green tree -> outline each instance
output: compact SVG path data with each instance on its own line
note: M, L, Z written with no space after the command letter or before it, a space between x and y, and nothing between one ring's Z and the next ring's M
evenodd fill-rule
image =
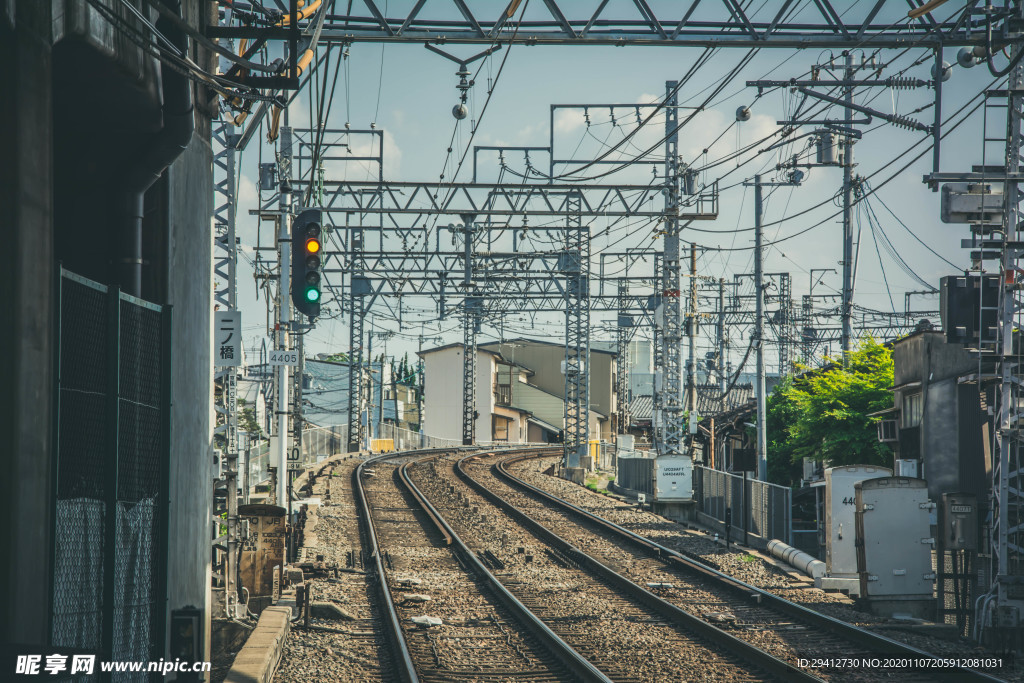
M827 462L832 466L860 464L891 465L891 450L877 439L876 419L867 415L892 406L893 362L890 350L869 336L862 339L857 349L851 353L847 367L837 364L816 373L810 373L792 382L780 398L779 417L788 420L788 439L784 440L781 451L791 448L790 460L796 461L804 457Z
M800 410L795 397L794 385L804 379L787 376L774 389L766 400L766 425L768 478L770 482L788 486L794 485L802 475L801 458L793 453L795 448L790 428L800 418Z

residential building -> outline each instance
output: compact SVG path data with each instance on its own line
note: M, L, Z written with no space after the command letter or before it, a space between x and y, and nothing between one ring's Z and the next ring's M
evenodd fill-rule
M455 343L418 353L424 362L424 395L422 421L424 432L439 438L462 439L463 393L463 344ZM518 410L507 403L497 401L497 369L501 355L479 347L476 358L476 400L474 440L478 442L505 441L519 443L527 441L527 411Z
M564 358L564 346L529 340L517 340L513 343L479 345L477 356L477 369L475 440L479 442L504 441L515 443L558 441L564 429L564 377L561 373L561 362ZM423 426L425 432L438 437L460 439L462 434L462 380L463 346L457 343L419 352L424 364ZM591 354L599 361L590 365L603 379L599 396L603 405L615 406L611 389L614 376L614 354ZM591 439L611 439L610 415L601 412L595 406L592 381L592 397L587 429ZM523 356L538 364L540 369L522 360ZM556 363L554 349L562 354ZM520 359L513 359L513 353L518 353Z
M520 338L507 341L482 344L478 347L498 354L509 362L529 369L533 372L529 383L560 400L565 396L565 376L562 370L562 365L565 359L565 343ZM591 432L593 438L612 441L619 430L615 417L617 402L615 391L616 366L616 356L615 352L592 347L590 353L589 382L589 409L597 415L598 430ZM563 425L563 416L552 424Z

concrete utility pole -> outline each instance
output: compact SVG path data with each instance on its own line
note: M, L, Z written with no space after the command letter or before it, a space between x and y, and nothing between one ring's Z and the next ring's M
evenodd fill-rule
M719 315L717 335L718 351L719 391L722 396L720 410L725 410L725 395L728 380L726 370L726 340L725 287L725 283L724 278L720 278L718 284L718 309Z
M762 187L767 186L776 187L795 186L799 185L801 176L795 174L790 176L790 180L773 182L762 182L761 176L756 174L752 183L744 183L754 187L755 239L754 260L755 304L755 328L753 338L756 344L756 363L757 435L756 439L757 475L761 481L767 481L766 412L766 374L764 354L764 315L765 287L763 265L763 204Z
M843 364L847 363L852 341L852 305L854 290L853 233L852 222L853 158L854 137L848 134L843 136L843 212L842 216L843 234L843 282L841 312ZM844 100L847 105L844 109L844 126L848 132L852 127L853 113L852 107L854 86L850 84L856 71L853 65L853 51L848 49L845 58L844 80L849 84L844 86Z
M290 177L292 158L292 129L285 124L280 130L280 148L278 162L280 172L278 232L279 270L277 337L276 342L278 351L287 351L289 342L290 312L290 249L291 241L290 230L292 203L292 191ZM288 508L287 488L288 406L289 366L282 364L275 367L275 392L277 399L277 433L276 452L273 458L277 468L276 504ZM287 109L285 115L287 125Z
M761 175L755 175L754 185L755 219L755 246L754 257L756 300L755 327L757 384L756 389L757 410L756 425L757 434L756 447L758 480L767 481L766 414L766 385L764 351L764 284L763 280L762 219L763 208Z

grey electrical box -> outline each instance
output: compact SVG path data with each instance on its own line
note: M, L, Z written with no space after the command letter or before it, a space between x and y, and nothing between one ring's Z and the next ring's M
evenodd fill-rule
M934 507L929 501L926 480L903 477L882 477L859 482L855 484L857 568L860 580L860 596L867 599L874 613L889 615L907 613L919 617L934 607L932 593L935 576L931 562L933 539L930 535L930 511Z
M978 551L978 514L977 499L975 495L963 493L943 493L938 530L941 535L941 545L947 550L959 550Z
M277 169L276 163L270 162L260 164L259 171L260 189L266 191L272 191L277 189L276 173Z
M972 223L998 225L1002 222L1004 202L1002 185L993 183L945 183L941 189L940 217L944 223Z

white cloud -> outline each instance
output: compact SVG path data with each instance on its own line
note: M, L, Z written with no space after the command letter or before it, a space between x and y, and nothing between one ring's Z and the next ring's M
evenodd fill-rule
M558 109L555 114L554 119L554 129L556 134L563 133L569 133L582 127L586 124L583 109Z

